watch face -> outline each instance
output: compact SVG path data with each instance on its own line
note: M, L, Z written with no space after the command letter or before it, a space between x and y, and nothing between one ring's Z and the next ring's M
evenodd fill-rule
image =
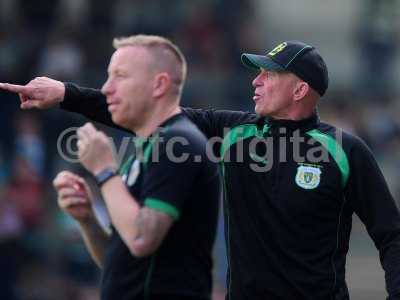
M139 175L140 171L140 164L139 160L135 160L132 165L130 169L129 174L127 178L127 185L129 186L133 186L135 183ZM126 182L126 177L125 180Z

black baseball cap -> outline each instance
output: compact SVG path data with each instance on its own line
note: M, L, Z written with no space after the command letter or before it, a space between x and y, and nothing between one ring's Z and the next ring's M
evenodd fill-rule
M323 97L328 87L328 72L327 67L323 59L319 53L314 47L298 41L287 41L278 45L265 55L260 55L245 53L241 54L241 60L243 64L249 67L258 69L262 68L267 70L276 71L288 71L293 73L306 82Z

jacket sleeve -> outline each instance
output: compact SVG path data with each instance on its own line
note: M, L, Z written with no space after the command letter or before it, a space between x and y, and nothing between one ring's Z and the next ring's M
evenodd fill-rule
M112 120L108 108L106 101L106 98L99 90L90 88L81 87L75 84L71 83L65 83L65 94L64 101L61 102L60 107L61 108L67 111L74 112L82 115L86 117L91 120L104 124L108 126L130 132L132 132L115 124Z
M256 116L253 114L248 112L234 111L225 110L205 109L196 109L184 107L183 110L187 117L205 134L207 138L218 137L223 138L226 132L232 128L239 124L246 123L246 121L252 121Z
M102 123L109 126L127 131L114 123L108 110L105 96L99 90L90 88L81 87L72 83L65 83L66 90L64 100L61 104L60 107L65 110L81 114L91 120ZM201 109L183 108L183 111L186 115L208 138L215 137L223 137L225 132L239 123L244 122L254 116L253 114L244 112L223 110L218 110L208 109L210 110Z
M346 191L346 198L351 201L355 211L365 225L379 252L382 266L385 272L386 285L390 300L400 299L400 215L399 208L392 196L389 190L386 182L371 152L363 142L354 138L352 147L349 154L350 176Z

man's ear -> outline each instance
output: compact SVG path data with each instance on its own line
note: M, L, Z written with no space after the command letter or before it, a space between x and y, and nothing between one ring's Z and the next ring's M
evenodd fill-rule
M165 72L161 73L159 73L155 76L154 80L153 89L153 97L155 98L159 98L163 96L167 93L170 88L171 84L171 78L169 74Z
M309 84L303 81L298 81L300 82L297 82L295 87L293 96L295 101L299 101L305 97L309 91L310 89Z

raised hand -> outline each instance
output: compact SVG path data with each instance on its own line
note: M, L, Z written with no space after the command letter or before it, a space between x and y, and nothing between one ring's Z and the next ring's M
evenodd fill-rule
M20 104L21 109L31 109L33 108L46 109L56 105L64 100L65 92L65 87L63 83L59 81L50 78L44 77L37 77L25 85L19 85L7 83L0 83L0 89L19 94L21 105Z
M117 168L117 164L114 158L111 143L107 136L102 132L96 129L92 123L86 123L85 125L77 129L78 140L77 144L78 148L78 156L81 163L88 171L95 175L103 170L108 167L115 169Z
M57 192L58 198L58 203L59 207L76 220L81 223L84 223L90 220L94 217L91 200L91 196L89 188L83 178L71 172L67 171L61 171L56 177L53 181L53 185Z

